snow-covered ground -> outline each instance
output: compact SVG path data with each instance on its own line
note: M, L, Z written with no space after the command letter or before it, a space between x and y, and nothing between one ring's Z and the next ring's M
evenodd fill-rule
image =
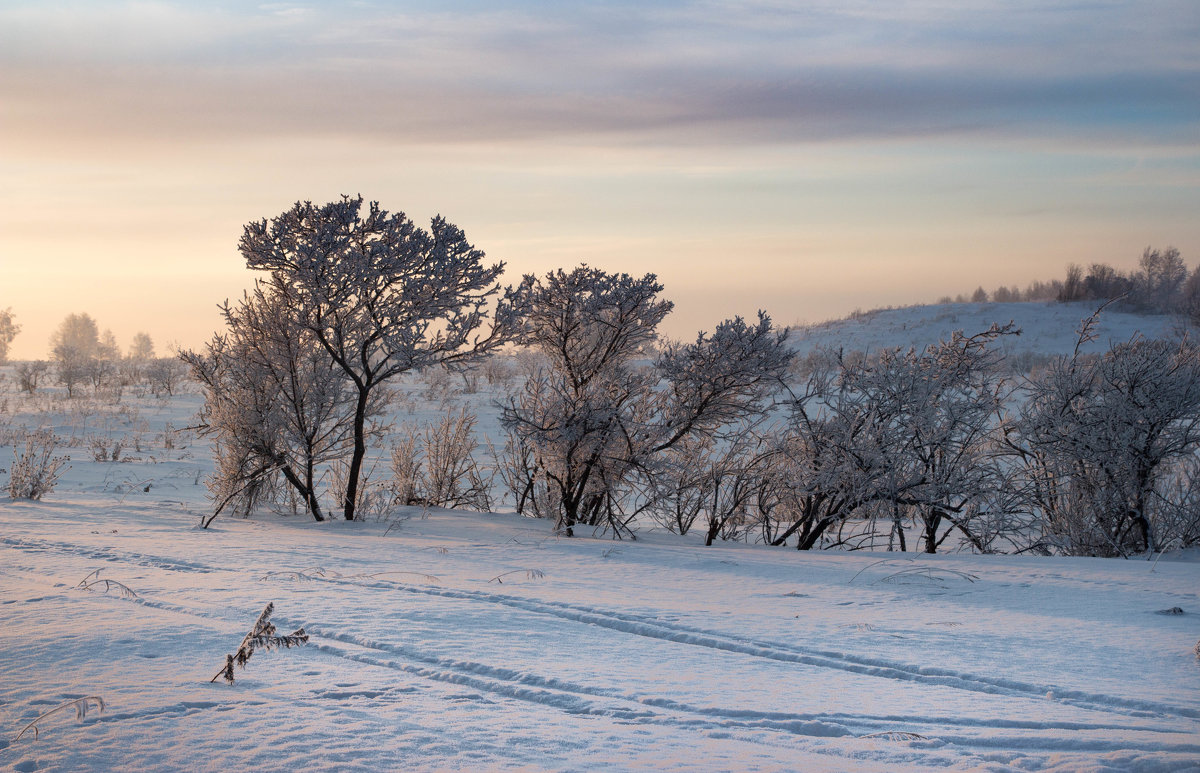
M698 540L644 529L636 542L590 537L554 539L548 523L513 516L404 508L386 521L314 523L297 516L221 517L206 531L195 526L208 507L202 479L211 467L207 444L185 430L201 400L193 393L166 399L126 395L118 402L17 397L10 377L0 385L0 463L6 469L18 428L44 425L71 442L71 468L44 502L0 501L0 770L879 770L1200 771L1200 555L1167 555L1155 562L1045 557L814 552L727 543L704 549ZM256 653L233 685L209 683L269 601L281 633L303 626L311 641L298 649ZM446 408L412 380L398 406L397 421L420 420ZM72 707L48 716L17 741L21 729L50 709L93 695L106 705L77 719ZM455 397L479 406L485 431L495 424L486 392ZM982 329L965 305L934 311L960 315L956 327ZM97 449L119 442L123 461L95 461ZM898 344L891 324L880 327L871 348ZM1026 327L1055 337L1055 324L1037 318ZM1063 340L1087 312L1074 311Z
M992 324L1014 322L1021 335L1003 338L1002 344L1009 353L1032 352L1049 355L1069 354L1074 350L1081 321L1096 311L1099 303L1039 303L971 303L905 307L870 311L847 318L794 329L791 337L800 352L806 353L817 346L841 347L848 351L876 351L883 348L914 346L921 349L960 330L969 335L987 330ZM1182 323L1179 319L1164 315L1144 315L1107 309L1101 313L1095 332L1096 339L1082 348L1085 352L1105 351L1111 344L1126 342L1138 334L1151 338L1171 336Z

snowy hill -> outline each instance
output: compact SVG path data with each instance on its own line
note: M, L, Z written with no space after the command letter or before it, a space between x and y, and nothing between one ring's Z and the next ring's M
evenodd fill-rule
M866 351L895 347L923 347L947 338L956 330L969 335L986 330L994 323L1014 322L1022 335L1003 340L1004 349L1010 353L1067 354L1074 350L1081 321L1096 311L1097 303L966 303L907 307L871 311L839 320L793 329L791 338L799 352L806 353L819 346L830 346L848 351ZM1178 318L1164 315L1142 315L1108 309L1101 314L1096 339L1085 347L1084 351L1102 351L1114 343L1125 342L1138 334L1150 338L1171 336L1182 324Z

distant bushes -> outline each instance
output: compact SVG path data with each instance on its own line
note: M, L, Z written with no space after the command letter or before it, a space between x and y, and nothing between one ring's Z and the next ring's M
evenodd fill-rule
M1077 264L1069 264L1064 277L1046 282L1035 281L1022 290L1015 286L1009 287L1001 286L989 293L980 286L970 295L961 294L954 298L943 296L938 303L1045 301L1096 301L1117 300L1122 307L1134 311L1157 314L1182 314L1200 323L1200 266L1189 272L1178 249L1171 247L1162 250L1146 247L1136 269L1125 272L1105 263L1093 263L1086 268Z

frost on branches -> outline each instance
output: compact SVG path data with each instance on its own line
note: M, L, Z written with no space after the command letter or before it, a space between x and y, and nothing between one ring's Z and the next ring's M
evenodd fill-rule
M381 394L380 386L400 373L431 366L465 364L502 344L512 323L506 305L500 302L489 325L488 303L500 290L496 282L504 264L484 265L484 252L473 247L460 229L439 216L432 219L429 231L418 227L402 213L390 213L372 201L364 214L362 197L346 198L319 206L303 201L273 219L247 224L238 246L249 267L269 273L274 294L287 299L294 324L308 332L342 377L349 391L350 449L342 507L343 518L354 520L369 430L368 419Z
M555 520L556 529L571 536L576 525L603 526L618 534L630 534L628 522L638 511L633 494L668 457L663 453L689 438L714 434L727 424L758 411L779 384L792 356L784 344L785 334L773 330L769 318L761 314L757 325L747 325L741 318L721 323L711 337L701 334L693 344L670 346L652 363L648 354L659 324L673 306L659 297L662 287L651 273L639 279L582 266L571 271L558 270L540 278L528 275L510 297L523 321L517 339L541 354L541 363L530 370L523 388L505 405L501 420L511 435L504 454L510 468L502 475L517 497L518 508Z
M1200 507L1194 484L1197 471L1196 451L1200 449L1200 350L1187 339L1175 341L1136 339L1113 347L1100 358L1076 355L1062 358L1028 383L1026 400L1008 438L1008 448L1020 465L1023 485L1021 492L1028 508L1041 512L1042 548L1080 555L1121 556L1195 543L1200 537ZM1080 342L1091 339L1095 315L1081 329Z
M340 458L348 448L352 426L350 386L312 334L292 316L293 301L285 286L260 284L240 302L221 307L228 331L213 338L202 353L181 353L205 393L202 431L214 437L217 467L209 483L217 514L231 504L245 512L279 491L280 479L294 490L315 520L325 520L316 489L318 465Z

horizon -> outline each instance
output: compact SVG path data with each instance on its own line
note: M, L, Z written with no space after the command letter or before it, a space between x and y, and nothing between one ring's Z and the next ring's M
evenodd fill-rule
M0 309L11 307L22 331L12 343L10 359L43 358L52 332L70 313L88 313L125 348L139 330L151 334L160 355L170 343L197 348L222 326L216 304L239 295L254 280L235 248L243 224L279 214L297 200L325 201L359 193L422 224L441 212L492 260L508 263L502 282L584 262L611 271L657 274L676 308L662 329L675 338L763 309L780 325L836 319L861 308L934 302L938 297L1058 278L1068 263L1104 262L1128 271L1146 247L1177 247L1190 268L1200 261L1200 54L1195 47L1200 18L1192 2L1075 5L913 2L902 5L767 2L468 6L446 13L433 4L275 3L244 9L236 3L134 2L8 3L0 12L0 134L5 205L0 213Z

